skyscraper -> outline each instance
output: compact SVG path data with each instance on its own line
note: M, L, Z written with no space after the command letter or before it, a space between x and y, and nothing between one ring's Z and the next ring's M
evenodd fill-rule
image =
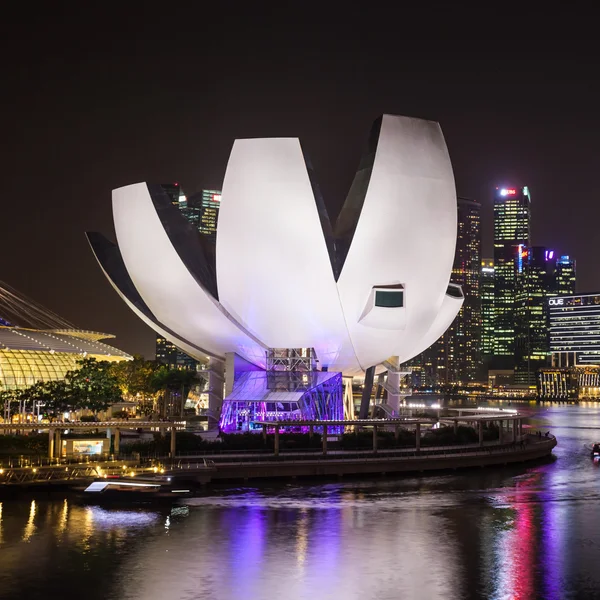
M555 283L553 292L557 295L574 295L576 287L576 266L575 261L568 256L561 256L556 262L555 273L554 277Z
M410 362L409 364L421 373L421 385L428 386L461 382L465 383L477 380L481 370L481 307L480 292L481 238L480 203L475 201L459 197L457 201L458 215L458 224L457 241L451 281L462 286L465 300L456 318L446 333L429 348Z
M458 231L456 249L451 281L462 286L465 300L458 315L448 331L444 334L447 338L446 355L447 366L446 375L448 382L464 382L475 381L479 376L481 357L481 310L480 287L481 235L480 204L475 201L459 197L457 201L458 211Z
M203 190L189 196L186 201L183 211L187 219L196 226L202 235L214 245L216 242L216 234L221 195L221 190Z
M183 193L179 184L175 182L176 183L161 184L161 186L168 196L172 204L179 207L180 201L183 197Z
M516 285L516 263L519 245L528 248L530 244L530 207L531 201L528 188L526 186L521 189L513 188L496 188L494 196L494 360L494 368L514 368L515 340L514 316Z
M482 328L481 345L482 357L484 362L489 361L494 351L494 260L489 258L482 260L481 267L480 293L481 301Z
M554 297L548 298L550 330L550 348L554 367L566 367L596 365L600 365L600 293Z
M548 297L552 294L554 279L554 269L553 252L542 247L518 245L515 254L516 262L514 319L515 341L515 383L532 386L536 385L536 375L537 369L548 365L550 355L548 321Z

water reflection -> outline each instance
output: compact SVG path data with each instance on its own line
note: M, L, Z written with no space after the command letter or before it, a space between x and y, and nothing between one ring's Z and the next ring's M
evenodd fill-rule
M312 485L262 486L223 490L194 499L184 506L125 510L79 505L68 499L5 500L0 505L0 598L47 598L49 589L60 589L62 600L81 597L84 589L86 600L192 598L227 600L278 598L295 599L435 598L593 598L600 587L600 570L596 566L596 548L600 545L599 476L585 449L591 438L600 437L600 418L591 414L593 408L542 407L536 421L559 436L558 460L529 469L520 466L417 478L364 480Z
M36 513L36 504L35 500L32 500L30 506L29 517L27 521L22 539L26 542L30 540L35 530L35 526L34 521Z

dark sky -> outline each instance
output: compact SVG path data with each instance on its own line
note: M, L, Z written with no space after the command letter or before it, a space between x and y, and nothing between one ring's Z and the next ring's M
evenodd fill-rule
M152 356L155 336L123 304L99 270L83 236L87 229L113 234L110 189L139 181L178 181L188 193L203 187L220 188L233 139L247 137L298 136L313 162L330 215L335 217L345 197L372 121L383 112L439 120L449 147L459 194L483 202L484 247L490 254L492 189L496 185L529 185L533 206L533 242L576 257L579 291L600 290L597 241L600 212L597 180L600 173L600 93L597 48L581 34L578 39L531 40L524 23L498 34L464 25L459 32L441 13L435 26L379 11L368 14L345 2L342 9L326 15L305 4L280 2L276 11L248 3L243 10L225 1L210 13L202 2L198 12L145 9L107 12L55 5L42 10L32 4L5 15L0 27L2 80L2 227L0 231L0 278L83 328L116 333L118 347Z

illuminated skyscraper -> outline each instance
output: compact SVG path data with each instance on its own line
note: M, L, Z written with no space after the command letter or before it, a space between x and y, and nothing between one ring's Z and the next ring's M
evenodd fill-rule
M556 261L555 274L554 278L555 280L554 293L559 296L564 295L574 295L576 288L576 266L575 261L568 256L562 256Z
M513 188L496 188L494 196L494 357L493 362L495 368L513 368L515 363L515 332L514 317L518 247L522 246L528 248L530 244L530 207L531 201L528 188L526 186L521 189Z
M458 315L448 331L444 334L447 338L446 359L447 363L446 374L448 382L464 382L475 381L479 375L481 359L481 309L480 286L481 242L481 225L480 214L481 206L478 202L459 197L457 202L458 210L458 230L456 250L451 282L461 285L465 299Z
M186 201L183 211L187 219L196 226L202 235L214 245L216 242L216 235L221 196L221 190L203 190L189 196Z
M409 363L421 373L421 383L428 386L475 381L480 376L482 355L481 301L480 297L481 241L480 203L460 197L457 199L458 213L458 224L457 241L451 282L461 285L465 300L456 318L446 333L429 348Z
M539 368L548 366L550 354L548 320L548 298L552 293L554 281L554 267L553 252L543 247L526 247L520 244L516 250L516 268L515 279L516 283L514 315L515 331L515 383L533 386L536 384L536 373Z
M550 347L552 355L553 367L566 367L600 365L600 293L554 297L548 298L550 331Z
M494 351L494 263L493 259L483 259L481 265L480 295L481 299L482 331L482 337L481 348L484 361L492 356Z

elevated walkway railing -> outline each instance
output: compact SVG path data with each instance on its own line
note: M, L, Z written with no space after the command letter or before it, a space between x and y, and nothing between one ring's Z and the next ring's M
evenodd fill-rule
M387 360L383 361L382 365L389 371L405 376L405 375L409 375L413 372L409 370L402 370L400 364L396 364Z

